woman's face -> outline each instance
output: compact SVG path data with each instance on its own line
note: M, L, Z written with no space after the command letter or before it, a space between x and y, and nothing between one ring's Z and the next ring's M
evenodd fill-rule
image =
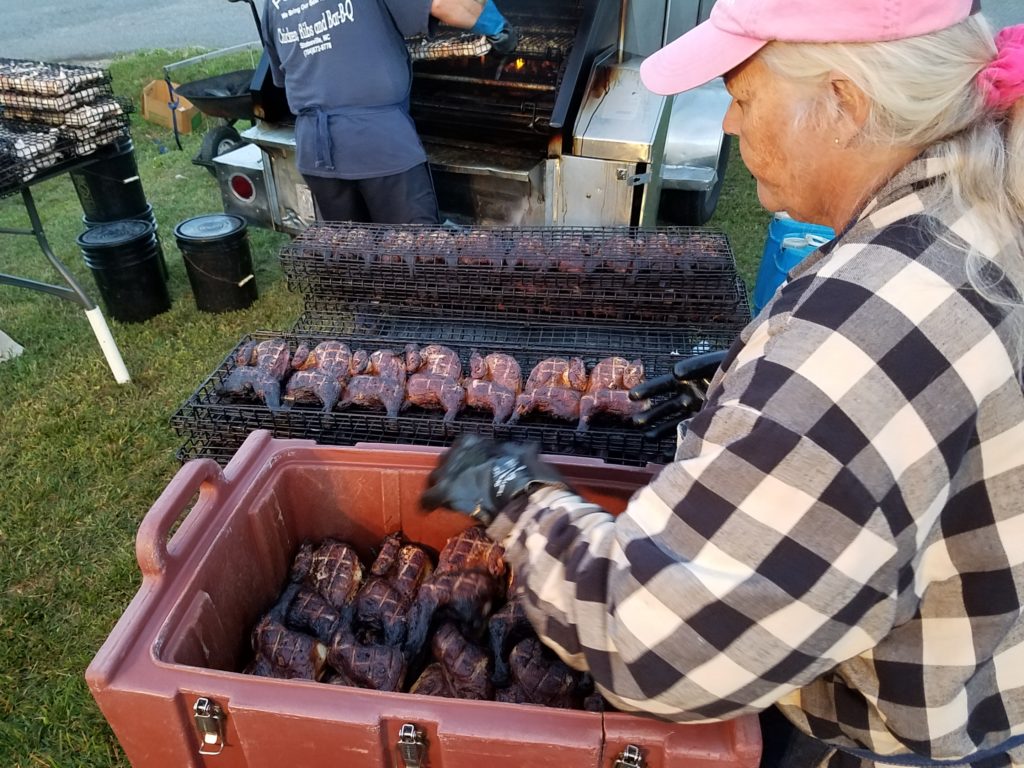
M724 132L737 136L743 161L756 180L759 200L768 211L785 211L798 220L831 225L830 202L834 199L841 168L835 167L834 137L810 121L799 127L794 126L797 107L807 94L799 94L794 84L779 78L756 56L728 74L724 80L733 99L723 122Z

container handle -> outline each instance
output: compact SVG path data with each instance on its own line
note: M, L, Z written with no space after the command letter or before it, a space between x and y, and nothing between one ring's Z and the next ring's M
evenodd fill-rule
M168 556L168 535L172 527L197 491L202 495L213 485L212 491L215 495L221 492L227 481L218 463L210 458L200 458L186 462L173 478L142 520L136 538L136 556L143 576L158 576L165 572Z

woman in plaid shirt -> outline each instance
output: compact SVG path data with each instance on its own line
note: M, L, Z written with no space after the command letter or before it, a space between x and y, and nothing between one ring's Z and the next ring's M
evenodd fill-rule
M538 635L573 667L588 670L612 705L681 722L723 719L771 709L796 727L782 764L788 767L887 765L1024 766L1024 395L1024 27L1006 29L995 39L971 0L718 0L708 21L649 58L641 69L646 85L657 93L677 93L722 74L733 99L724 128L736 136L764 207L836 229L838 237L801 263L732 347L710 385L706 405L687 424L675 459L615 518L579 497L527 447L470 438L453 447L433 476L424 506L447 506L480 516L506 548Z

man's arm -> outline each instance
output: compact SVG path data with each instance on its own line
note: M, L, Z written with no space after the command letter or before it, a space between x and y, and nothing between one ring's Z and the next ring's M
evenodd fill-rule
M475 25L483 10L485 3L479 0L432 0L431 7L431 15L444 23L458 28L469 29Z

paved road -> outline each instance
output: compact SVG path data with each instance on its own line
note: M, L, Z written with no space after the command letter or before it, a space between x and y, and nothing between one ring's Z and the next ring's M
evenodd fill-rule
M0 0L0 56L53 61L101 61L119 53L143 49L174 49L196 46L217 49L256 40L258 35L248 3L222 0ZM258 0L257 7L261 8L263 0Z
M194 45L217 49L256 40L258 35L247 3L224 0L0 0L0 56L56 61L99 61L121 52L157 48L176 49ZM986 14L997 27L1024 22L1024 3L1019 0L982 0ZM262 7L262 0L257 0L257 7Z

